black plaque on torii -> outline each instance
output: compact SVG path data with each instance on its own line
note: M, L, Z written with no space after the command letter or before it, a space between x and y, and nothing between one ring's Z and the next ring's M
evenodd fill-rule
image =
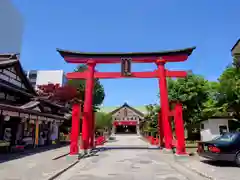
M122 76L131 76L131 64L132 58L121 58L121 72Z

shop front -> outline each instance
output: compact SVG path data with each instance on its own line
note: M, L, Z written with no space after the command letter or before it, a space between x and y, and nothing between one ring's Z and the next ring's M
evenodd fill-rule
M53 118L45 115L49 115L47 114L38 115L39 112L34 112L32 111L27 113L25 112L19 112L19 109L15 108L15 111L11 110L1 110L0 121L0 149L10 151L18 149L23 149L32 148L40 146L46 146L52 144L52 141L57 142L59 138L59 127L60 123L64 120L61 116ZM3 107L1 104L0 108Z

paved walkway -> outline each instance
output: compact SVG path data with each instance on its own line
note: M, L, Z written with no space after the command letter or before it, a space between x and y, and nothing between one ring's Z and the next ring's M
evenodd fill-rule
M240 180L240 173L239 168L234 166L233 164L225 163L220 164L195 157L184 159L177 159L171 154L163 154L159 149L149 146L147 142L143 141L140 137L133 135L120 135L115 138L117 139L105 144L98 153L91 157L80 160L76 165L72 167L56 179L61 180L74 180L89 179L106 180L111 179L118 180L122 179L126 180L130 179L135 180L147 179L152 180L162 179L169 180L183 180L188 179L201 180L205 179L203 175L211 177L207 179L222 180ZM27 156L21 158L0 163L0 180L47 180L54 175L76 162L76 157L63 157L56 160L51 160L69 152L69 145L61 148L41 152Z
M219 162L207 160L203 158L197 157L192 157L194 158L190 158L189 161L181 162L184 166L194 171L204 175L210 178L210 179L219 180L239 180L240 178L240 168L235 166L233 163L223 162Z
M118 180L122 179L127 180L155 180L159 179L170 180L184 180L188 179L195 180L201 180L206 179L190 171L175 163L172 155L165 155L159 152L159 149L149 149L148 144L135 135L120 135L116 137L116 141L108 142L104 147L110 148L109 149L98 153L94 156L81 160L80 162L57 178L59 180L106 180L111 179Z
M54 158L58 156L60 156L69 152L69 146L64 147L47 151L17 159L5 162L0 164L0 179L3 180L46 180L53 175L64 168L65 168L75 161L73 160L75 159L66 158L68 157L57 159L59 160L51 160Z

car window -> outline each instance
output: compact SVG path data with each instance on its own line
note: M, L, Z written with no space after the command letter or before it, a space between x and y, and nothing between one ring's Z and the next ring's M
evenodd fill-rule
M235 140L238 136L238 134L231 133L227 133L221 136L216 139L218 141L231 142Z

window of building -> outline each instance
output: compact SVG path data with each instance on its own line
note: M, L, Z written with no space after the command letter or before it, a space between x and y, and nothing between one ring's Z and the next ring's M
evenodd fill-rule
M200 127L202 131L204 129L204 125L205 124L201 123L201 127Z
M219 128L220 135L221 135L227 132L227 126L225 125L220 125Z
M127 116L128 114L126 107L124 110L124 116Z
M36 79L37 77L37 71L30 71L29 75L29 79Z

